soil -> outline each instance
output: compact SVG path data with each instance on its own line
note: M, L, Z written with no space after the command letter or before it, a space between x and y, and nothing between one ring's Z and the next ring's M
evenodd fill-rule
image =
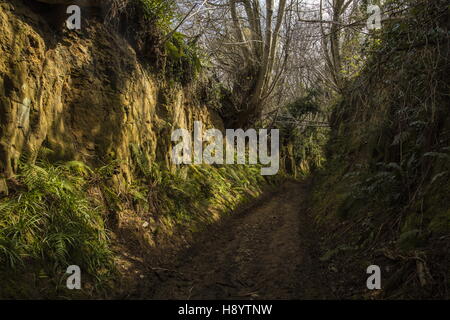
M146 281L151 286L143 286L139 295L151 299L322 299L332 298L323 272L323 267L319 262L316 233L306 207L307 183L288 182L281 187L277 193L268 195L252 207L223 219L220 223L211 226L196 235L192 245L178 254L171 262L152 268L145 276Z

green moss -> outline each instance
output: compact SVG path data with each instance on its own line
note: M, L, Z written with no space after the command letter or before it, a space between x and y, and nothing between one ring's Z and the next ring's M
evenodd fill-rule
M170 26L175 16L175 1L171 0L136 0L140 5L140 7L145 17L149 21L156 21L159 28L164 29L168 29Z
M170 79L174 79L183 84L186 84L196 79L200 71L202 66L199 49L196 47L195 43L188 42L183 34L175 31L165 43L165 49L167 57L165 67L166 73Z

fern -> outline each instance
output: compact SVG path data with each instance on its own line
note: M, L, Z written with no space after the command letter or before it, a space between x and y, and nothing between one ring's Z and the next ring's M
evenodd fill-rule
M112 255L109 249L106 233L99 208L93 207L82 187L88 182L84 179L93 172L88 166L79 162L72 162L55 166L45 163L21 165L21 171L18 176L18 180L25 185L24 189L0 201L0 260L4 268L12 269L19 265L24 266L25 258L30 258L41 263L65 269L69 263L79 265L95 276L99 267L106 267L113 272Z

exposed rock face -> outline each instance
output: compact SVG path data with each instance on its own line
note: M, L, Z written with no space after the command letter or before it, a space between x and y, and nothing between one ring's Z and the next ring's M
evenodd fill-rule
M44 17L18 0L0 4L0 126L0 191L7 192L4 179L12 176L17 168L19 158L24 154L30 159L35 159L42 147L50 149L51 157L55 160L75 159L82 160L95 165L115 159L123 160L120 171L125 179L130 180L131 144L138 145L143 153L151 160L155 159L169 163L170 149L170 135L173 128L182 127L191 128L195 120L217 127L222 127L221 120L206 107L188 98L187 90L166 89L140 63L133 49L122 37L108 29L102 23L91 20L83 26L82 31L55 30Z

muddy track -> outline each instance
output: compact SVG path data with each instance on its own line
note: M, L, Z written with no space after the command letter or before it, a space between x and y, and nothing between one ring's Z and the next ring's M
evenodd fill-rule
M320 266L316 265L317 257L315 253L316 236L305 207L305 199L307 185L290 182L282 186L279 192L268 196L250 209L234 215L198 234L193 245L181 253L173 263L154 269L154 276L157 280L148 294L154 299L296 299L327 298L326 282L321 275Z

